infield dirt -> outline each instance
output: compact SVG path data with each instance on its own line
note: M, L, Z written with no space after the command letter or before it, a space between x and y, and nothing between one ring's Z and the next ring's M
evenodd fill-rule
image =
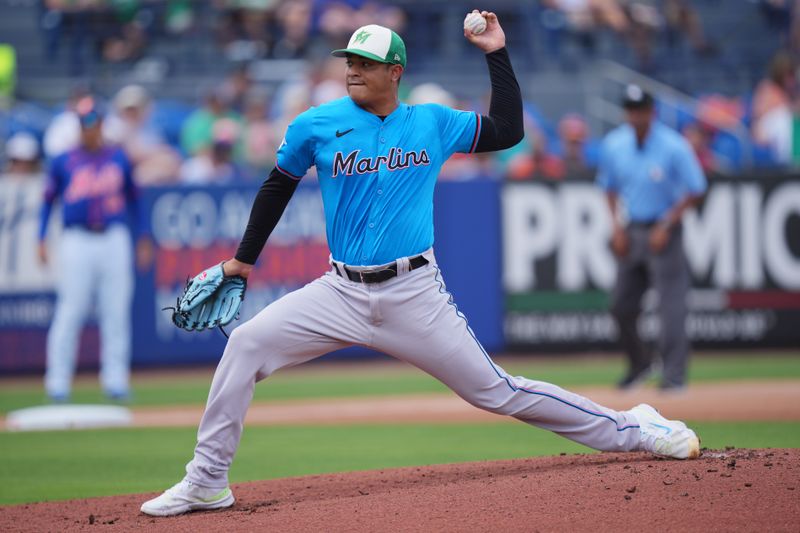
M0 507L0 523L4 531L279 531L283 532L382 531L636 531L797 531L800 520L800 449L707 450L695 461L662 460L643 453L571 455L520 460L445 465L291 478L233 485L237 502L231 509L156 519L139 513L139 506L150 494Z

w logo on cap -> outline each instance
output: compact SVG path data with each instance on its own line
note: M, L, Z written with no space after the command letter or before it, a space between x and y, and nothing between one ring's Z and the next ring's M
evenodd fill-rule
M354 40L354 44L362 44L366 42L366 41L372 34L364 30L362 30L355 36Z

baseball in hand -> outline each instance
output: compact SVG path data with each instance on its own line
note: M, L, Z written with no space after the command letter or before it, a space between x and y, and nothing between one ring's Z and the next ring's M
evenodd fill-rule
M475 35L478 35L482 33L486 30L487 24L486 19L479 13L475 12L471 12L465 17L464 24L464 29Z

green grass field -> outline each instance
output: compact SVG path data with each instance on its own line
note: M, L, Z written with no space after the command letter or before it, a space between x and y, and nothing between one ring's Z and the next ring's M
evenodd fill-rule
M231 472L231 481L236 482L341 471L364 470L405 466L515 458L591 451L548 432L517 423L441 425L443 424L315 426L246 427L241 446ZM159 428L80 431L65 432L0 434L0 443L5 457L0 466L0 504L7 504L163 490L181 479L185 463L190 459L195 439L195 430L188 428L165 429ZM791 447L800 445L800 424L767 422L729 423L695 422L694 426L702 437L704 446L718 448L727 445L741 447Z
M447 388L426 374L408 365L368 366L360 370L348 365L343 371L332 365L312 365L278 373L256 387L254 401L287 400L306 398L349 397L400 394L446 392ZM800 379L800 352L787 353L757 352L743 356L709 355L694 358L690 368L690 380L694 382L757 379ZM624 370L621 358L593 358L538 359L505 357L498 361L511 375L521 375L567 387L591 385L607 385L615 383ZM213 370L179 377L173 372L162 375L147 373L134 378L134 394L132 406L187 405L205 405ZM26 380L22 383L4 382L0 388L0 415L16 409L43 404L45 399L40 381ZM96 403L104 401L94 378L87 382L76 385L72 400L76 403Z
M502 459L589 451L551 433L511 422L487 424L434 424L247 427L231 475L232 482L320 473L466 461ZM6 504L162 490L182 478L184 464L190 459L195 439L195 428L153 428L58 432L0 433L0 449L4 451L0 467L0 504ZM390 366L311 366L303 370L283 372L256 387L258 401L446 391L439 383L413 368ZM800 379L800 354L753 354L744 357L720 356L695 358L690 369L693 382L728 380ZM800 422L693 422L706 447L800 447ZM567 386L611 384L623 370L620 359L513 360L500 360L511 374L521 374ZM183 377L174 373L159 375L148 373L135 378L135 405L203 404L206 398L211 370ZM41 384L33 380L0 381L0 412L42 403ZM102 399L94 379L76 388L75 402L96 402Z

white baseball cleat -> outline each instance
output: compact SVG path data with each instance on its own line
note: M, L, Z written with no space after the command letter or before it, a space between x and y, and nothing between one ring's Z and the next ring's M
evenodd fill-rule
M207 510L224 508L232 506L235 500L229 487L222 489L211 489L198 486L188 481L183 480L166 491L161 495L144 503L141 507L141 512L153 516L173 516L196 510Z
M645 404L640 404L630 410L639 422L640 429L641 449L662 456L678 459L691 459L699 457L700 453L699 439L693 430L689 429L683 422L670 420L662 416L652 406Z

